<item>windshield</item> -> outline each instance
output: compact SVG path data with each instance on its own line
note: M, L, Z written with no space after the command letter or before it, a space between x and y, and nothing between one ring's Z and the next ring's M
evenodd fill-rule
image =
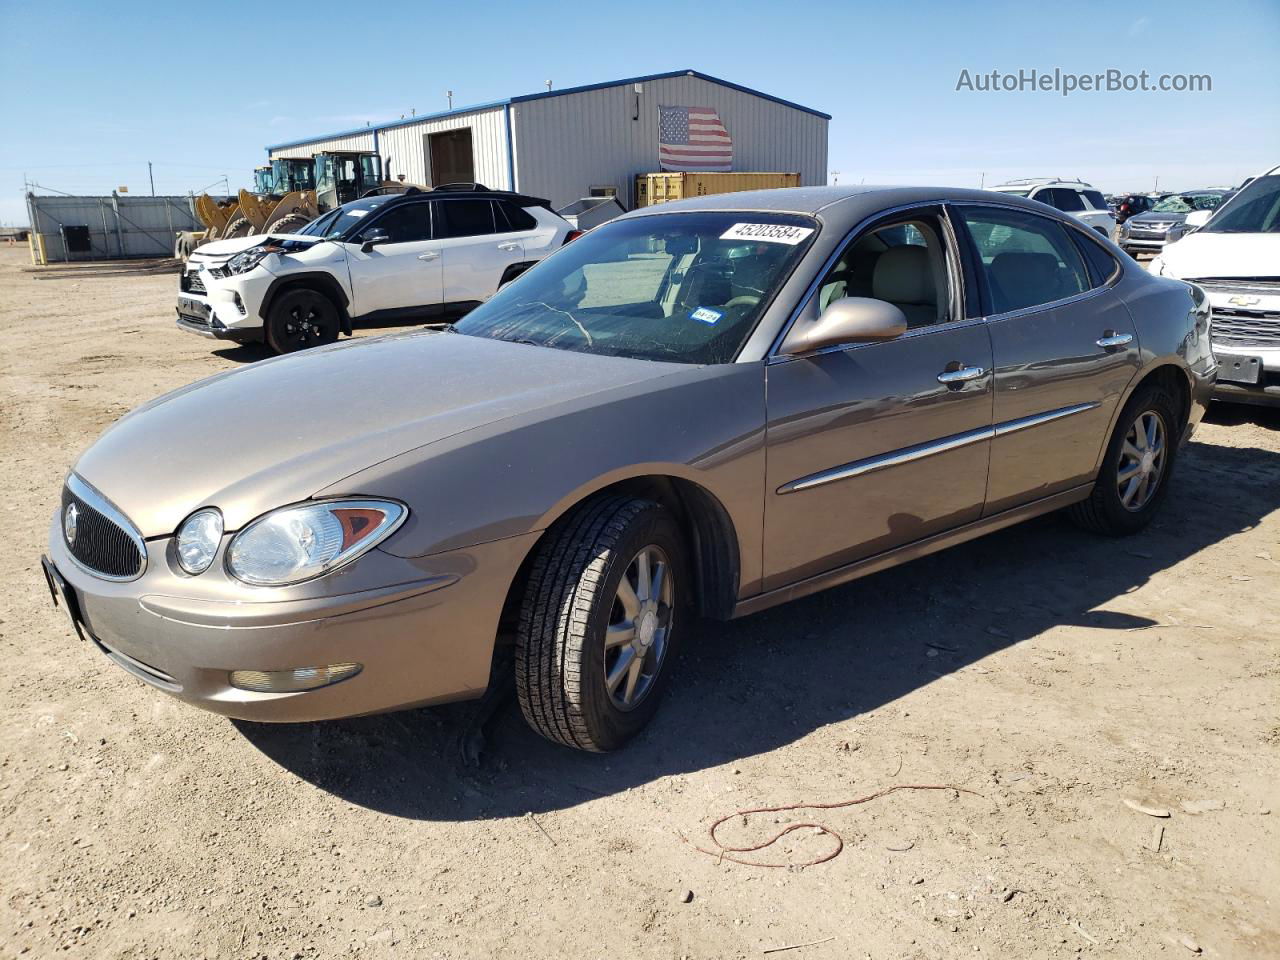
M386 196L355 201L328 212L296 232L301 235L318 236L328 240L338 239L360 223L374 210L392 198Z
M694 364L727 363L734 358L776 292L806 251L818 227L814 219L793 215L718 212L661 214L615 221L589 232L497 293L494 297L455 324L454 329L465 334L591 353Z
M1151 212L1156 213L1187 213L1197 210L1208 210L1216 208L1223 200L1222 194L1196 193L1192 194L1172 195L1158 202L1152 207Z
M1256 179L1234 196L1230 202L1223 206L1203 228L1200 232L1241 233L1280 233L1280 175L1268 175Z

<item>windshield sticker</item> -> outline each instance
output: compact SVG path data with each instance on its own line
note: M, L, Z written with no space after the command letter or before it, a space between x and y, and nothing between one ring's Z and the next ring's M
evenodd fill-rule
M691 318L710 325L716 324L723 316L722 312L706 307L700 307L688 314Z
M799 244L815 231L811 228L780 224L746 223L737 223L720 236L721 240L731 240L758 241L795 245Z

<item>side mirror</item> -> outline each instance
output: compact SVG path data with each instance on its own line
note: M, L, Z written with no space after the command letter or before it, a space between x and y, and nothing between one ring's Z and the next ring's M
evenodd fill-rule
M390 242L391 239L385 230L375 229L361 236L361 251L368 254L375 246Z
M882 300L857 297L845 297L831 302L819 317L810 321L800 321L792 328L781 348L781 353L793 356L806 354L832 346L892 340L904 334L908 327L906 316L897 306Z
M1185 219L1185 226L1187 231L1197 229L1205 225L1213 214L1213 210L1197 210L1188 214Z

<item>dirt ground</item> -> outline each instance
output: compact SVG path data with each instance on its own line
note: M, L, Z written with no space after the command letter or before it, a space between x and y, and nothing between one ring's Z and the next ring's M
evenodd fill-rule
M737 623L698 625L678 661L670 694L651 729L622 754L581 756L538 739L508 707L478 771L457 762L455 740L470 708L461 706L325 724L275 727L236 723L185 706L135 680L75 638L50 601L37 563L64 472L108 423L153 395L263 355L186 335L173 326L173 268L82 267L26 273L22 251L0 250L0 463L9 531L0 554L0 956L147 958L226 957L832 958L1280 957L1280 413L1218 406L1186 452L1160 522L1132 540L1098 540L1053 516ZM754 844L793 822L825 823L844 839L841 855L808 869L747 867L700 853L711 820L747 807L852 799L897 784L949 784L979 793L902 792L849 808L732 818L722 830L726 843ZM796 864L831 850L832 837L805 827L760 856ZM1158 819L1125 803L1169 811Z

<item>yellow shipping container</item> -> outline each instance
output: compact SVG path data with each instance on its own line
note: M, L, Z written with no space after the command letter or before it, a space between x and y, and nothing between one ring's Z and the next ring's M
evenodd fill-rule
M635 206L640 207L698 196L728 193L740 191L800 186L800 173L762 172L658 172L635 175Z

